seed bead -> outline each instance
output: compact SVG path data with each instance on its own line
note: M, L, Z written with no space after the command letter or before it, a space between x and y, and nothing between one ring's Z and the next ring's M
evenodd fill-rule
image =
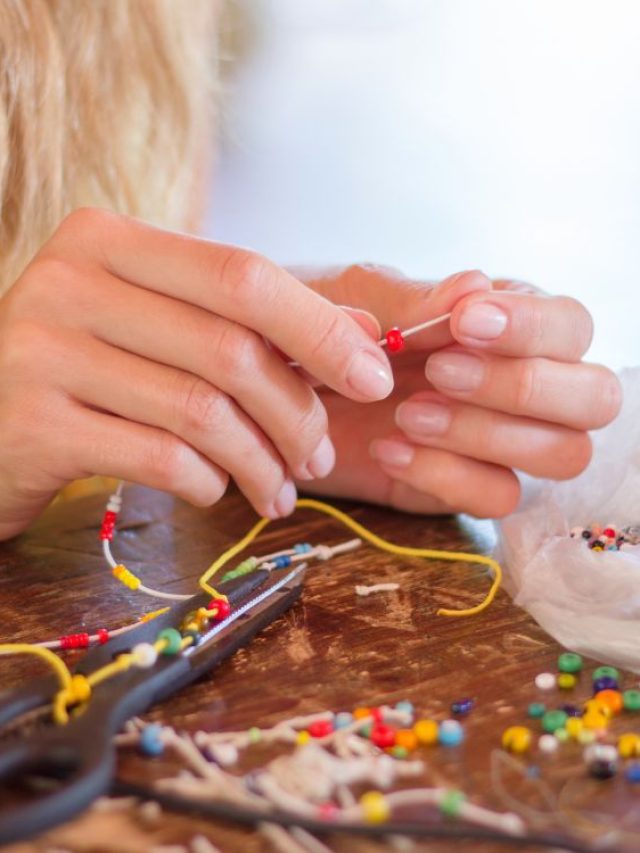
M630 689L623 692L622 697L625 710L634 711L640 710L640 690Z
M528 707L528 716L532 718L540 718L545 714L546 708L544 704L539 702L533 702Z
M575 673L580 672L583 666L583 660L580 655L570 652L566 652L559 655L558 662L558 668L560 672L569 673Z
M364 818L368 823L377 824L386 822L390 815L390 808L384 796L379 791L369 791L360 797L360 806L362 809Z
M611 714L614 715L619 714L623 707L623 699L622 695L618 690L606 689L596 693L594 698L602 705L610 710Z
M619 671L615 667L609 666L600 666L595 669L592 674L592 679L595 681L601 678L605 677L612 678L618 680L620 675Z
M553 754L558 750L559 742L555 736L551 734L543 734L538 741L538 747L540 751L546 754Z
M438 734L438 742L443 745L452 747L461 744L464 739L464 731L460 723L456 720L446 720L440 723Z
M161 737L162 731L162 727L158 724L150 724L144 728L140 734L139 741L139 747L141 752L145 755L154 757L160 755L164 752L164 744Z
M429 719L423 719L416 722L413 729L419 743L423 745L430 745L435 744L438 740L438 725L436 721Z
M158 653L155 647L149 643L140 643L132 648L133 664L139 668L146 669L155 665L158 657Z
M395 732L395 741L396 745L411 751L415 750L418 744L418 738L414 731L410 729L401 729Z
M561 672L557 678L557 684L560 689L568 690L573 688L576 686L577 680L576 676L572 673L566 672Z
M177 629L169 627L164 629L159 633L158 638L159 642L164 640L165 644L161 652L164 655L173 655L180 652L182 643L182 637L180 633Z
M443 815L448 818L457 818L460 814L462 807L466 800L465 794L461 791L454 789L452 789L445 792L440 802L440 810Z
M623 758L640 757L640 736L634 733L625 733L620 736L618 740L618 749L619 755Z
M404 337L401 331L398 327L393 327L386 333L386 341L389 351L393 353L401 351L405 345Z
M552 673L544 672L537 674L534 681L536 688L543 690L549 690L553 689L556 685L556 677Z
M629 782L633 784L640 783L640 763L634 762L627 767L625 774L625 779Z
M564 711L558 710L550 710L545 713L542 719L542 726L545 732L554 733L565 726L567 719L567 715Z
M523 726L513 726L506 729L502 736L502 747L515 753L525 753L530 749L532 737L531 729Z

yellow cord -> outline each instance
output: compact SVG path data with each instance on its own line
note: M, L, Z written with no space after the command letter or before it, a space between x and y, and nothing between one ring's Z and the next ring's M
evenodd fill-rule
M65 689L69 687L71 683L71 673L64 661L49 649L25 643L18 643L8 644L0 644L0 654L30 654L39 657L49 664L53 669L58 677L61 688Z
M457 610L441 608L436 612L439 616L462 617L476 614L487 608L494 599L502 580L502 571L498 562L492 558L484 555L403 546L392 543L371 532L342 511L326 503L313 499L299 499L296 503L297 508L312 509L335 518L363 539L383 551L402 556L453 561L462 561L485 565L493 569L494 575L493 582L484 600L474 607ZM215 597L221 596L208 582L214 575L234 557L251 543L271 520L264 517L235 545L220 556L205 572L198 581L204 591Z

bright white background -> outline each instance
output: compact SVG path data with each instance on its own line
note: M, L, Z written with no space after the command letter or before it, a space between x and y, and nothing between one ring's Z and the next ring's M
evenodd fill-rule
M244 0L255 30L252 44L228 82L223 133L207 233L217 239L250 246L281 262L329 263L368 260L396 266L417 277L439 278L463 268L478 267L493 276L507 275L532 281L552 291L573 294L586 303L596 318L596 337L589 357L617 367L640 362L640 4L637 0L290 0Z

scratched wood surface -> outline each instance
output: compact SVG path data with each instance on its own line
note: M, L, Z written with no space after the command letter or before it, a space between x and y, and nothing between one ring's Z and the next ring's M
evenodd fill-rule
M148 713L148 717L188 731L268 726L291 715L411 699L421 716L446 718L452 700L472 696L477 706L464 722L467 741L454 749L434 748L421 754L429 765L423 782L461 787L476 803L508 811L501 786L527 806L546 810L535 784L525 775L505 770L497 788L490 772L490 757L507 725L525 723L527 703L543 698L554 706L588 696L589 677L574 692L541 696L532 683L536 672L554 670L559 648L503 591L488 612L464 620L436 616L437 608L475 605L487 590L488 577L481 567L395 558L367 547L311 568L301 602L212 675L185 689ZM100 495L53 507L25 536L0 546L0 635L3 639L33 641L71 632L121 624L156 604L116 583L105 568L97 536L104 500ZM114 545L117 556L156 588L188 593L212 558L244 533L256 518L238 494L231 494L212 510L196 510L160 493L132 487L126 494L122 528ZM12 852L63 849L94 853L113 850L135 853L161 845L185 844L201 833L225 851L270 851L271 845L258 834L165 812L156 823L146 823L135 808L106 814L92 810L70 823L28 843L12 846ZM600 825L624 825L629 833L615 843L615 850L639 849L640 816L634 814L636 797L621 778L595 784L586 777L578 745L564 745L558 757L545 759L535 752L525 760L562 798L546 828L579 830L589 838ZM358 520L392 541L428 547L470 550L480 544L456 518L420 518L371 507L341 503ZM307 510L266 529L254 554L300 541L335 543L351 538L336 522ZM168 757L151 761L124 750L119 759L118 776L131 781L149 781L176 767ZM0 685L5 689L41 671L40 664L29 659L1 658ZM326 842L337 851L377 851L385 846L333 836ZM400 590L357 598L355 583L399 582ZM415 846L417 850L444 851L456 848L490 851L491 845L432 842Z

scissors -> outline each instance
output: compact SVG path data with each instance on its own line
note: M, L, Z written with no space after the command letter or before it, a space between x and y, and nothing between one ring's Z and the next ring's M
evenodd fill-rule
M59 686L54 677L43 677L0 695L0 737L4 728L11 728L4 743L0 740L0 783L39 781L37 791L27 802L16 805L0 805L0 843L5 844L32 836L67 820L84 809L97 797L108 793L114 776L116 753L113 737L128 718L139 714L221 663L287 610L301 594L306 564L303 563L276 582L270 583L271 574L264 569L220 585L219 589L228 597L233 609L227 618L202 634L200 642L177 655L160 656L151 669L132 668L95 687L88 705L65 725L54 725L49 713L47 722L28 736L20 736L20 722L50 705ZM140 642L153 642L162 628L179 626L189 612L208 603L210 597L203 593L172 607L164 614L112 639L86 654L72 672L87 676Z

